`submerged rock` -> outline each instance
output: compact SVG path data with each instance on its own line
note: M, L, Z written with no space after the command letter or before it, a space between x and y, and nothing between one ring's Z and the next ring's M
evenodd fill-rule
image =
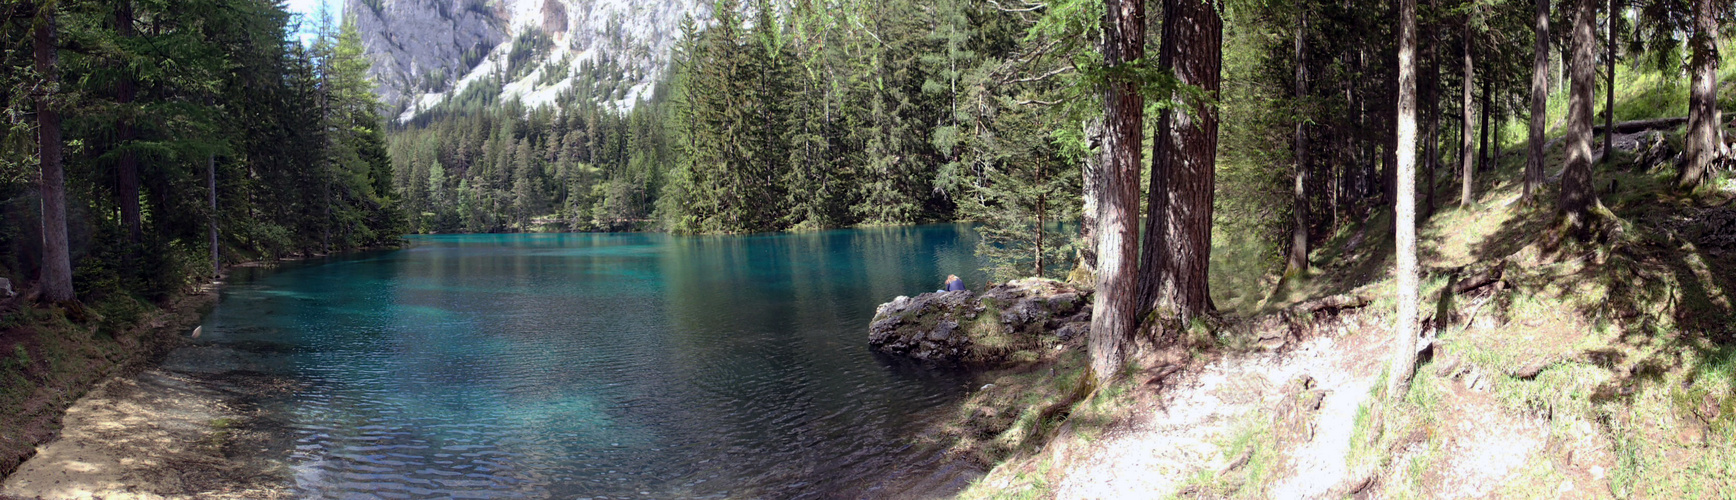
M991 286L980 294L969 291L923 293L914 297L901 296L879 306L869 328L869 346L878 352L934 365L988 367L1036 360L1035 349L1082 340L1089 329L1091 292L1058 281L1039 278L1028 278Z

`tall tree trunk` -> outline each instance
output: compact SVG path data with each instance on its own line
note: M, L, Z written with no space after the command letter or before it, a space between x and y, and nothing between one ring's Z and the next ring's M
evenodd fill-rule
M1706 172L1718 153L1722 142L1721 121L1716 103L1718 85L1719 53L1717 42L1717 19L1715 10L1718 0L1694 0L1694 32L1690 39L1691 50L1690 71L1692 75L1689 99L1689 118L1688 133L1685 149L1685 162L1677 180L1678 188L1692 189L1704 181Z
M1421 106L1424 117L1426 130L1423 134L1426 159L1423 180L1426 195L1423 213L1425 218L1436 211L1436 182L1440 161L1440 131L1441 115L1440 96L1441 66L1439 44L1439 29L1431 24L1424 31L1423 40L1418 40L1425 64L1422 73ZM1427 4L1432 7L1436 4L1435 0L1429 0Z
M1139 170L1142 158L1143 97L1138 93L1138 83L1125 78L1113 78L1105 86L1105 102L1103 160L1099 184L1102 196L1098 211L1099 226L1097 283L1089 341L1092 372L1099 384L1116 378L1126 359L1126 347L1134 332L1137 295ZM1105 0L1105 15L1103 21L1103 52L1105 64L1114 67L1140 60L1144 57L1145 35L1144 1L1140 0Z
M1471 14L1467 13L1464 21L1462 37L1462 119L1460 149L1461 177L1460 208L1468 207L1473 197L1473 178L1475 167L1473 155L1475 144L1475 121L1474 94L1475 87L1474 66L1472 51L1473 38Z
M1398 401L1403 399L1414 371L1416 358L1415 346L1418 330L1418 301L1417 248L1415 197L1417 127L1416 122L1416 65L1414 55L1416 43L1416 0L1399 0L1399 78L1397 135L1398 139L1398 195L1395 205L1396 220L1395 237L1396 252L1397 316L1393 333L1394 341L1387 391L1388 400Z
M1082 163L1083 180L1082 185L1083 208L1081 214L1080 238L1082 243L1078 251L1078 266L1088 273L1095 273L1098 265L1099 207L1101 196L1102 164L1105 157L1102 150L1105 130L1102 119L1091 119L1084 125L1085 135L1089 151L1094 151Z
M1381 203L1390 204L1396 202L1397 180L1396 166L1398 142L1396 130L1397 118L1396 100L1382 100L1389 104L1384 106L1383 118L1384 122L1382 128L1384 140L1379 177L1382 198ZM1396 69L1396 52L1392 71L1387 72L1385 80L1388 86L1386 96L1396 96L1399 91L1398 77Z
M1186 99L1163 111L1155 135L1148 209L1139 285L1141 317L1149 310L1160 310L1165 317L1186 321L1213 311L1208 282L1219 114L1214 102ZM1215 101L1220 90L1222 46L1222 21L1214 2L1198 0L1165 0L1163 34L1159 66L1172 69L1179 82L1203 90L1208 99Z
M1572 30L1572 58L1569 67L1571 78L1567 124L1567 155L1562 178L1559 199L1559 208L1566 213L1572 226L1578 227L1584 224L1590 208L1595 201L1591 175L1591 154L1594 92L1596 81L1594 49L1598 43L1594 32L1596 0L1576 0Z
M1308 266L1310 209L1307 188L1309 173L1308 165L1309 147L1306 131L1307 117L1299 112L1295 126L1294 153L1293 224L1287 267L1289 272L1305 272ZM1294 45L1295 68L1294 95L1301 112L1307 112L1302 105L1307 95L1307 54L1305 42L1308 21L1306 11L1299 6L1298 23Z
M75 299L71 276L70 256L67 233L65 180L62 162L63 147L60 117L54 101L58 85L57 20L51 0L41 0L33 38L35 68L42 79L41 86L34 97L37 114L43 246L43 260L40 278L44 300L51 302L63 302Z
M1046 213L1047 207L1045 194L1038 194L1036 209L1037 222L1035 232L1035 271L1034 276L1041 277L1045 276L1044 244L1046 237ZM1043 184L1043 165L1038 163L1038 186Z
M1494 92L1494 75L1485 72L1483 80L1482 99L1479 107L1480 111L1479 118L1481 122L1479 127L1478 172L1488 172L1491 167L1490 147L1491 131L1491 119L1496 113L1492 101L1492 96Z
M130 104L134 101L136 88L127 63L121 60L118 77L114 85L116 103L120 111L116 123L116 146L121 148L116 165L117 180L116 191L116 200L120 210L122 226L127 232L128 241L135 244L139 242L141 234L140 185L138 159L130 147L136 136L131 115ZM123 39L132 37L134 18L131 0L118 0L114 18L116 34Z
M210 250L213 267L213 277L220 277L222 268L220 257L217 217L217 189L215 179L215 168L214 155L208 155L207 175L209 204L210 212L208 220L210 243Z
M1534 49L1530 93L1530 113L1527 149L1527 161L1523 177L1523 198L1528 201L1532 199L1533 193L1542 185L1545 157L1544 145L1547 114L1549 63L1549 0L1536 0L1536 9L1534 20L1535 30Z
M1615 76L1617 52L1616 39L1616 23L1618 16L1615 0L1609 0L1607 17L1608 23L1606 68L1608 81L1606 90L1605 125L1603 162L1607 167L1613 160L1613 135L1615 92L1616 81Z

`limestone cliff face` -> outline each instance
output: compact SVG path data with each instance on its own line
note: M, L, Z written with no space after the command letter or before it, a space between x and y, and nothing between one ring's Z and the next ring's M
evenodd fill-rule
M353 14L367 55L372 63L372 73L382 100L387 106L395 109L419 93L446 90L506 39L506 23L484 0L347 0L344 12Z
M710 19L709 2L695 0L346 0L345 12L354 14L383 102L403 120L470 89L501 96L501 100L517 99L532 107L550 104L560 93L573 90L621 109L630 108L667 68L669 53L682 34L681 21L691 18L698 27Z

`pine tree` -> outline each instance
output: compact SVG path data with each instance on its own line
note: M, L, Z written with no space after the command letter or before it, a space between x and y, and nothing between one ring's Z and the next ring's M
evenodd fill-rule
M1164 34L1159 64L1172 70L1177 82L1197 90L1198 95L1182 97L1162 112L1154 140L1148 207L1139 282L1140 314L1157 309L1163 319L1185 322L1216 311L1209 293L1211 234L1217 152L1219 115L1216 105L1220 90L1223 22L1216 3L1193 0L1171 0L1164 5Z
M1387 374L1386 394L1389 401L1403 401L1415 369L1417 336L1419 332L1415 184L1417 131L1416 120L1416 0L1398 0L1399 24L1397 119L1397 195L1395 206L1396 286L1397 311L1393 333L1394 339L1392 361Z
M51 302L63 302L75 299L67 234L65 177L62 162L63 144L56 91L59 84L57 2L53 0L38 0L33 23L33 45L35 69L40 79L38 94L34 95L37 119L37 154L40 165L40 186L42 214L43 262L40 277L44 299Z
M1550 0L1535 0L1536 4L1534 19L1534 42L1533 63L1531 68L1530 111L1528 137L1527 161L1523 177L1523 197L1529 201L1533 194L1542 184L1545 158L1544 139L1547 116L1549 57L1549 10Z
M1089 340L1092 374L1100 384L1119 376L1134 329L1139 301L1138 181L1142 147L1143 99L1137 90L1138 83L1125 75L1108 81L1104 93L1105 106L1103 156L1099 185L1103 196L1099 206L1100 231L1096 289ZM1144 6L1142 1L1104 0L1102 51L1104 64L1113 71L1127 68L1144 57Z
M971 153L960 158L972 165L984 165L985 178L968 186L970 190L960 203L960 213L980 223L975 227L981 238L975 252L987 261L992 276L998 280L1009 280L1031 276L1055 277L1068 270L1066 264L1071 238L1060 223L1076 215L1079 179L1066 164L1054 138L1044 136L1039 124L1045 117L1015 104L1007 107L1004 100L994 103L999 111L992 123L985 125L982 133L969 139Z
M1720 62L1718 20L1725 15L1724 11L1731 8L1728 1L1714 0L1692 0L1692 29L1689 42L1691 48L1690 67L1689 124L1684 150L1685 161L1677 178L1678 187L1691 189L1704 181L1708 168L1721 152L1723 141L1723 124L1718 107L1718 71Z
M1572 15L1572 56L1567 67L1571 77L1567 119L1566 146L1567 154L1562 176L1558 207L1566 215L1569 226L1582 231L1589 222L1590 210L1596 202L1591 180L1593 101L1595 85L1595 57L1593 51L1597 42L1593 27L1595 23L1596 0L1574 0Z

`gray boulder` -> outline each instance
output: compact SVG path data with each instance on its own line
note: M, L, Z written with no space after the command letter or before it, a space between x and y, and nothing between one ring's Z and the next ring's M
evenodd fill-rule
M1089 329L1090 292L1054 280L1030 278L991 286L980 295L970 291L924 293L913 297L901 296L879 306L869 328L869 346L878 352L931 365L979 367L989 368L1010 364L1034 356L1018 354L1061 343L1081 341Z

